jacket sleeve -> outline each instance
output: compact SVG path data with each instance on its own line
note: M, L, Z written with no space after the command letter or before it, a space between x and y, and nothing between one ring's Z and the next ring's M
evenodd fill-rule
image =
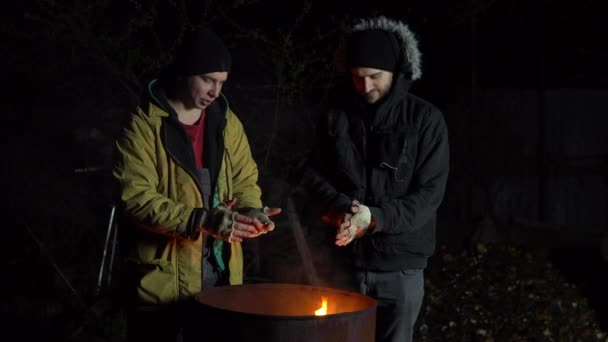
M115 162L113 168L113 175L118 182L120 190L120 200L127 217L138 227L157 233L166 235L185 234L192 238L196 238L195 226L199 226L204 217L203 212L185 204L177 202L158 192L159 179L156 167L158 163L156 150L157 146L156 135L151 124L145 118L140 110L137 115L133 115L130 121L123 129L115 145Z
M337 215L341 217L345 212L350 210L351 202L351 198L347 195L339 191L331 182L330 176L331 168L335 163L330 159L334 158L327 153L327 147L332 145L329 134L328 119L330 114L326 117L322 117L318 124L314 141L316 142L309 154L301 173L301 184L303 188L311 194L315 202L313 209L322 215L327 216L331 218Z
M434 217L443 199L449 172L449 147L447 126L441 113L435 109L431 109L423 120L418 146L418 157L409 191L402 198L381 201L378 207L369 208L376 221L376 231L390 234L419 230Z
M231 165L226 167L232 167L232 177L233 195L237 200L236 207L241 208L245 207L250 208L262 208L261 195L261 190L257 183L258 181L258 169L255 160L253 159L248 140L241 122L234 113L229 112L227 119L228 120L225 133L225 145L227 148L228 157Z

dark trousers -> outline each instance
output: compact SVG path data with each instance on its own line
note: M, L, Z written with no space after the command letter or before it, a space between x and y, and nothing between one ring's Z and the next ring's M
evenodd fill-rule
M173 304L171 305L155 305L131 307L127 309L126 334L126 340L129 342L143 341L148 342L181 342L184 322L184 307L181 305Z
M143 341L148 342L180 342L184 340L184 327L190 311L195 307L194 300L192 299L180 303L156 305L141 305L133 304L128 306L126 311L127 317L126 324L127 342L133 342ZM210 262L210 248L206 248L204 252L203 265L203 287L206 288L216 286L221 277Z
M424 295L424 282L423 269L412 269L392 272L378 272L359 270L356 274L360 292L377 300L376 331L376 342L408 342L412 341L414 326L421 308Z

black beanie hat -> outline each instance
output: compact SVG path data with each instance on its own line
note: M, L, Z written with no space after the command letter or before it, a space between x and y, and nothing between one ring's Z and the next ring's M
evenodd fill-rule
M401 61L398 43L394 34L385 30L375 29L370 30L357 31L353 33L348 43L347 52L347 63L349 67L368 67L392 72L396 71L400 59Z
M230 52L223 42L220 37L208 29L202 28L194 31L188 31L183 38L182 42L177 50L175 58L172 64L172 68L177 76L186 76L199 75L214 72L219 72L230 71L232 58Z

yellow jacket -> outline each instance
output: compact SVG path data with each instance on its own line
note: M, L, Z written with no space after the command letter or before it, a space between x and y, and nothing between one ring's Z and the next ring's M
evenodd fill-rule
M120 186L120 197L125 213L134 224L127 233L130 243L126 251L129 264L134 267L133 275L137 292L137 301L143 304L155 304L177 302L192 296L202 290L201 258L204 235L189 236L177 233L193 222L193 213L204 206L202 193L195 175L191 144L172 109L163 110L170 107L162 94L151 93L158 103L150 103L147 111L138 108L116 142L117 158L113 173ZM225 98L220 97L208 107L205 134L205 166L210 169L213 198L212 206L229 199L236 198L238 207L262 208L261 191L257 184L258 172L256 164L252 157L248 141L241 122L229 108ZM226 243L224 245L230 284L241 284L243 280L243 257L240 243Z

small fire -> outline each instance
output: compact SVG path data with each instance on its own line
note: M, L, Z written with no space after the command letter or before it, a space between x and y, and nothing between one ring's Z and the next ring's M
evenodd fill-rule
M327 314L327 297L322 296L322 307L315 311L315 315L318 316L323 316Z

